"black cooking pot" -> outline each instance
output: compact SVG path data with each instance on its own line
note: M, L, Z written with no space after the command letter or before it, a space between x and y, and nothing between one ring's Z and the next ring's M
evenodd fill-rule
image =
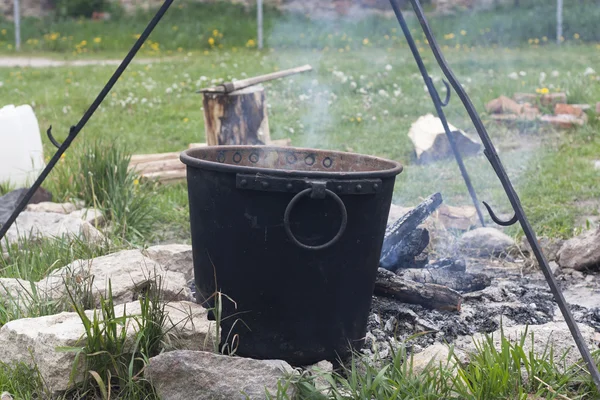
M216 291L222 293L222 345L242 356L263 359L283 359L294 365L304 365L347 356L351 350L362 347L395 178L403 168L397 162L356 154L308 149L259 146L219 146L191 149L181 153L181 161L187 165L187 174L195 279L199 300L214 308Z

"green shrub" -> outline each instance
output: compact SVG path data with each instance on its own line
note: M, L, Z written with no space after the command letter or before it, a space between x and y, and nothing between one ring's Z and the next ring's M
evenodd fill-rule
M108 2L105 0L55 0L54 5L57 15L64 17L83 17L90 18L94 12L101 12L107 10Z

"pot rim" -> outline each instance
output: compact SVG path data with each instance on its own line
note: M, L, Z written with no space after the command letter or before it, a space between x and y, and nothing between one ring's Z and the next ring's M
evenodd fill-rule
M310 148L294 147L285 147L264 145L259 146L225 145L223 146L211 146L194 148L183 151L180 155L180 160L189 167L223 172L248 173L259 173L273 175L302 177L337 178L373 178L392 177L398 175L403 171L403 167L399 162L369 155L331 150L319 150ZM390 168L371 171L351 171L347 172L331 171L288 170L273 168L253 167L228 164L205 160L196 157L195 153L202 152L212 148L217 148L225 150L251 149L277 151L317 151L321 152L325 151L332 154L357 156L367 158L381 163L390 165Z

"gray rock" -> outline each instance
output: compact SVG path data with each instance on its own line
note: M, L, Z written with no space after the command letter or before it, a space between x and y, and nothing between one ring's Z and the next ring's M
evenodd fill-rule
M598 229L590 230L578 236L568 240L564 243L557 255L557 263L563 268L568 268L580 271L600 266L600 226Z
M4 224L8 219L20 201L25 195L28 189L18 189L1 196L0 197L0 225ZM52 194L44 189L40 187L34 194L28 204L33 204L45 201L50 201L52 198Z
M51 273L48 277L37 284L39 289L51 293L53 297L64 297L65 293L64 281L75 277L79 282L93 275L93 295L98 300L101 295L105 295L110 280L112 288L112 294L115 305L137 300L139 293L149 288L153 282L160 281L164 298L168 301L174 301L187 300L191 298L190 290L187 286L185 277L182 273L175 271L167 271L158 263L146 257L138 250L126 250L89 260L77 260L66 266Z
M145 371L145 377L149 379L156 388L160 398L164 400L185 400L190 399L205 400L267 399L266 390L273 395L277 394L278 382L294 371L290 365L280 360L257 360L246 358L226 356L207 352L193 351L175 351L161 354L151 359ZM287 393L293 399L291 386Z
M142 252L144 255L160 264L165 270L183 273L187 280L191 280L194 276L193 259L192 248L190 245L176 244L170 244L168 245L159 245L150 247Z
M85 330L79 316L73 312L64 312L56 315L34 318L19 319L9 322L0 329L0 360L7 363L16 362L22 362L28 365L37 367L44 381L52 392L64 391L74 384L69 379L75 358L75 353L71 352L58 351L59 348L81 346L85 345ZM206 310L196 304L187 302L169 303L165 310L168 314L167 322L164 328L174 340L183 339L182 343L193 343L193 348L204 349L212 349L212 330L209 322L206 317ZM129 316L127 326L128 344L133 347L134 342L133 338L137 328L133 317L140 315L141 309L139 301L115 308L116 317ZM87 311L88 318L93 318L93 311ZM81 381L80 375L75 377L74 382Z
M565 322L550 322L542 325L518 325L510 327L504 327L504 333L505 337L514 342L519 341L523 333L527 332L527 339L524 346L526 352L531 351L531 336L533 333L534 339L533 349L540 357L549 342L553 346L555 359L554 361L562 365L561 358L566 351L565 361L567 366L575 364L581 358L575 343ZM476 352L475 341L481 342L484 338L484 334L477 334L472 337L460 337L454 342L455 348L461 350L467 354ZM587 325L578 324L583 337L588 346L593 346L595 333L594 329ZM500 343L501 331L497 330L492 334L496 348L500 349Z
M414 375L419 375L428 367L436 368L441 364L444 368L455 371L457 364L456 359L453 354L451 357L450 349L447 344L436 343L426 348L421 352L412 355L412 371ZM463 353L458 350L454 350L454 354L460 359L465 357Z
M44 202L39 203L27 205L25 211L34 212L47 212L63 214L69 214L77 210L77 206L72 203L64 203Z
M2 394L0 394L0 400L13 400L13 396L8 392L4 391L6 392L2 392Z
M596 170L600 170L600 160L595 160L593 161L594 165L594 169Z
M99 210L95 208L81 208L83 209L73 211L68 215L74 218L78 218L83 220L89 223L95 227L100 227L104 225L105 219L103 213Z
M79 219L70 217L67 215L47 212L43 213L24 211L19 216L16 221L7 232L6 237L9 243L14 243L23 238L39 238L60 237L67 236L83 238L82 230L83 221Z
M464 234L459 240L458 245L459 249L470 254L482 257L497 256L507 252L511 247L515 246L515 242L511 237L496 229L488 227L483 227L475 229Z
M550 261L549 264L549 266L554 276L557 276L561 274L562 272L559 265L554 261Z

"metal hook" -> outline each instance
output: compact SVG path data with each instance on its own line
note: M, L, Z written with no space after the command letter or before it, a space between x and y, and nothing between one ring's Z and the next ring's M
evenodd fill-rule
M446 88L446 96L443 102L440 99L440 102L443 107L447 106L450 100L451 94L451 89L449 83L445 80L443 79L442 81Z
M52 126L50 126L46 132L48 137L50 141L55 147L60 148L62 145L62 143L60 143L53 137L52 132Z
M501 226L509 226L514 225L517 221L518 223L518 218L516 214L510 219L505 221L502 220L498 218L489 205L484 201L483 203L487 210L490 215L491 219L497 224Z

